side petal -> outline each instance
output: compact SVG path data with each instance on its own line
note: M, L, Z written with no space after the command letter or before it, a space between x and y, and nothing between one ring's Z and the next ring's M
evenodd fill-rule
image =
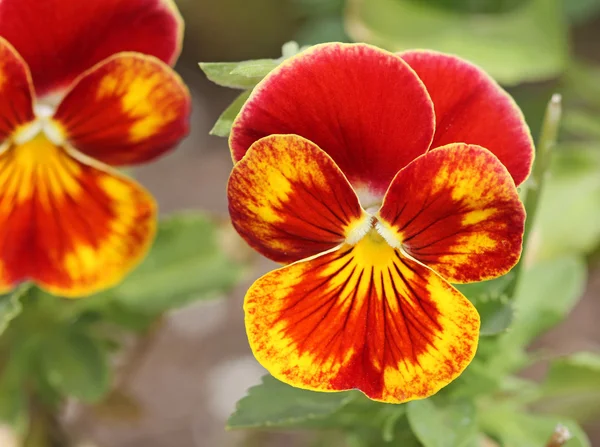
M80 151L93 158L111 165L125 165L148 161L171 149L188 133L191 102L189 91L179 76L169 67L156 58L135 53L120 53L102 62L81 76L70 89L56 111L54 119L65 138Z
M52 293L67 297L85 296L116 284L144 257L155 235L156 206L151 196L138 184L102 167L90 164L84 156L55 146L40 135L24 145L9 148L0 157L0 291L9 290L22 281L31 280Z
M235 121L230 138L230 144L234 161L240 160L254 141L271 134L297 134L315 143L331 156L355 188L366 188L370 194L382 196L396 172L429 148L434 129L433 106L425 88L413 71L397 55L363 44L328 43L315 46L286 61L273 71L256 87Z
M521 253L525 216L525 211L515 186L507 170L491 152L478 146L456 143L429 152L416 160L398 173L386 195L379 213L378 229L388 241L392 241L416 259L430 267L450 282L463 283L490 279L506 273L518 262Z
M12 43L30 67L38 96L65 89L78 75L109 56L122 51L135 51L155 56L170 64L174 63L179 54L183 35L183 22L173 0L94 0L76 1L54 0L1 0L0 5L0 35Z
M264 255L278 262L292 262L325 251L342 243L356 229L364 226L368 217L360 206L358 199L348 182L333 160L313 143L296 135L273 135L261 139L254 143L244 158L234 166L228 186L229 211L234 226L241 236L254 248Z
M479 314L467 299L430 269L402 256L375 234L368 235L355 246L347 245L316 257L289 265L266 275L255 282L246 295L244 308L247 333L252 350L258 361L276 378L296 387L319 391L340 391L358 388L371 399L392 403L399 403L430 396L456 378L470 362L478 345Z
M11 44L4 39L0 37L0 145L6 141L13 133L18 132L20 127L30 122L35 119L33 108L33 92L30 74L26 64Z
M409 51L400 55L416 72L424 83L434 103L436 122L436 131L431 148L458 142L475 144L486 148L496 155L507 168L516 184L520 185L529 175L534 155L534 147L531 135L522 113L514 101L493 79L477 66L457 57L432 51Z

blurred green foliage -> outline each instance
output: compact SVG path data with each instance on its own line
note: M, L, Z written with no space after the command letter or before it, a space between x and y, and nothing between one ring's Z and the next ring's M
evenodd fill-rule
M464 12L453 3L451 8L432 7L431 3L445 3L440 0L432 1L397 0L349 0L346 12L346 25L349 35L356 41L365 41L395 52L418 48L426 48L459 55L479 65L500 82L506 85L551 78L560 74L567 64L568 56L567 29L559 0L532 0L519 2L518 6L507 11L494 13ZM489 5L502 5L506 2L483 2ZM461 1L458 5L466 6L469 2Z
M230 290L241 278L245 270L245 263L227 251L225 241L234 229L205 215L190 213L169 216L160 223L156 240L149 254L139 267L118 286L90 297L76 300L68 300L50 295L32 286L24 285L11 294L0 297L0 322L5 330L0 339L0 419L10 423L23 432L27 430L31 414L41 411L54 412L58 410L68 396L84 402L98 403L108 396L113 384L112 356L131 332L144 335L168 311L199 300L215 298ZM31 409L31 402L35 402L36 408Z

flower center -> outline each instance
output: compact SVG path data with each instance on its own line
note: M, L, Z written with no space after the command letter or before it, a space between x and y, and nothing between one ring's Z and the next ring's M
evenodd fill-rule
M346 238L346 243L350 245L355 245L365 238L369 238L374 241L384 242L391 247L395 249L402 249L402 242L392 231L387 228L368 210L367 211L365 217L351 228Z
M13 133L12 140L16 145L23 145L37 137L39 134L43 134L49 141L58 146L63 145L66 140L65 133L60 124L52 119L56 108L51 105L43 103L39 103L34 105L34 113L36 117L34 120L21 126Z

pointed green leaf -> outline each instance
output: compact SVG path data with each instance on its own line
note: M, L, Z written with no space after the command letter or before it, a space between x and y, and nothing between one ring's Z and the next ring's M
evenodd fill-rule
M86 402L95 402L99 400L108 392L111 381L111 369L109 363L108 354L100 340L91 337L88 333L69 331L65 333L59 333L47 340L45 348L41 353L41 365L49 384L62 394L72 396Z
M240 62L206 63L199 63L200 67L204 72L209 80L219 85L231 88L244 89L244 90L253 88L259 82L272 70L280 64L279 60L273 59L262 59L258 60L252 60Z
M356 396L356 392L328 393L321 393L299 389L283 383L266 374L262 379L262 383L249 389L248 395L239 401L236 410L228 420L227 427L231 429L266 427L293 427L303 423L320 419L332 414L337 410L352 401Z
M512 323L514 316L514 306L503 293L512 280L513 274L511 273L495 279L468 284L455 284L454 286L470 300L476 306L481 318L480 336L494 336L506 331Z
M474 404L464 401L456 402L442 406L431 398L420 400L412 401L407 404L407 416L412 430L424 447L473 447L478 435Z
M571 420L555 416L542 416L526 413L510 405L496 405L488 408L486 412L480 414L480 425L485 432L500 441L500 445L504 447L546 446L558 424L566 426L573 437L563 447L592 447L585 433L577 423Z
M600 415L600 354L583 352L555 360L551 364L546 377L542 384L542 396L535 406L540 412L559 414L581 421L589 421Z
M481 321L480 336L494 336L503 333L509 329L514 319L515 310L512 302L505 296L493 298L482 298L474 303L480 315Z
M244 104L250 95L251 90L247 90L239 95L226 109L219 117L217 121L208 134L223 137L228 137L230 133L233 122Z
M587 254L594 250L600 243L600 172L600 148L587 146L570 146L554 152L550 173L540 198L539 210L532 235L533 257L537 259L549 259L570 253L577 254Z
M24 284L7 294L0 295L0 335L5 331L11 321L20 314L22 310L22 306L20 301L22 296L30 289L31 285L29 284Z
M568 314L581 296L585 288L587 275L587 268L585 263L580 257L564 257L557 259L540 262L524 271L516 293L514 302L516 309L515 319L510 331L504 335L506 344L516 346L525 346L534 338L563 320Z

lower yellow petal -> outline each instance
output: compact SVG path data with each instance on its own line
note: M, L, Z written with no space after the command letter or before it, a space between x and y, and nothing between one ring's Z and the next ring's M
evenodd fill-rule
M118 283L145 255L154 237L156 224L156 206L151 196L138 184L72 150L55 146L41 135L22 145L11 147L0 155L0 290L9 290L22 281L32 280L51 293L69 297L88 295Z
M277 378L294 386L317 391L339 391L357 388L373 399L393 403L399 403L432 395L456 378L470 362L475 353L478 341L479 316L468 300L432 270L404 256L385 242L373 229L356 246L347 245L269 273L255 282L246 295L245 306L247 331L251 347L258 361Z

